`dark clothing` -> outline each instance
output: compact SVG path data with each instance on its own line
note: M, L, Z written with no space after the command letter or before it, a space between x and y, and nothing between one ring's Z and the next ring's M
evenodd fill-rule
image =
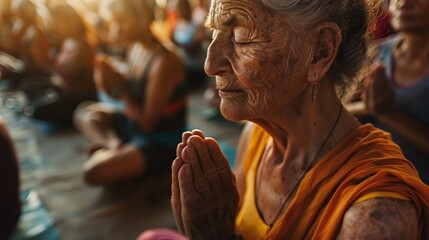
M52 85L48 77L41 76L39 77L34 76L24 81L20 87L20 90L24 92L28 97L27 114L36 119L69 126L73 125L73 114L78 105L84 101L96 100L97 98L96 94L81 94L66 92Z
M21 203L19 193L19 172L17 159L14 148L8 137L3 135L0 130L0 199L0 239L6 239L12 232L15 227L20 215L21 209Z
M181 128L185 126L186 122L187 112L187 90L186 83L183 83L176 88L166 108L165 108L160 120L157 125L152 132L167 132L174 131ZM163 54L167 50L163 47L161 47L153 54L152 58L147 65L140 79L134 79L129 82L129 87L136 102L141 103L143 102L146 96L149 70L151 69L154 62L157 58L158 55Z
M145 168L146 170L143 175L148 176L159 174L170 169L172 162L175 158L176 154L176 146L179 142L184 129L179 129L173 132L157 133L145 133L142 131L137 123L131 120L121 113L118 113L114 115L112 122L112 126L119 138L125 143L132 144L137 147L142 155L147 159Z

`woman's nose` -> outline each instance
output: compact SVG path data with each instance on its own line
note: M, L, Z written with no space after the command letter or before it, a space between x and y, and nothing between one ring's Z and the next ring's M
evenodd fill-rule
M207 57L206 57L204 69L208 76L218 76L227 74L232 72L232 69L229 61L227 57L228 49L228 48L227 44L223 43L220 41L216 39L214 39L208 48L207 53Z

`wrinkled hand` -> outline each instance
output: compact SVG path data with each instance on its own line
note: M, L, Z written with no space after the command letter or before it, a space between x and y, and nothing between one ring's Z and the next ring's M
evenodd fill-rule
M104 56L96 57L94 76L95 81L98 89L100 89L113 98L119 98L122 90L124 89L126 82L125 78L123 77L121 73L116 70L112 65L108 57Z
M181 233L192 239L231 239L235 238L234 229L235 220L238 208L238 193L235 184L235 179L227 160L223 154L217 142L211 138L206 138L200 130L195 130L191 132L185 132L182 137L182 141L177 148L177 157L174 161L172 167L172 193L171 202L177 225Z
M375 64L371 69L368 74L364 82L365 90L363 94L363 101L365 104L365 109L368 115L375 116L387 113L392 109L394 102L395 95L394 91L391 86L385 72L385 67L381 64Z

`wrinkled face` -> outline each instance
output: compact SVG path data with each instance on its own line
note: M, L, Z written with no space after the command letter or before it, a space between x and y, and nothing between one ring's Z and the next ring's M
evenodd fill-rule
M392 16L392 25L396 31L414 32L429 32L429 0L391 0L389 8Z
M291 49L293 33L284 17L279 14L263 8L257 0L214 0L211 6L207 24L213 29L213 40L209 47L205 65L205 69L208 75L216 76L216 83L221 99L221 112L227 118L234 121L245 120L252 120L268 118L291 105L302 93L307 83L307 74L302 64L302 60L293 56Z

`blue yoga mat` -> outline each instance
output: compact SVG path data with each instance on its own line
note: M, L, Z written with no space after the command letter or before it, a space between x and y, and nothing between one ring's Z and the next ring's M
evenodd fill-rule
M35 190L26 190L21 192L22 212L19 220L18 225L10 239L11 240L60 240L60 235L57 229L54 227L52 219L47 210L41 201L39 196Z

